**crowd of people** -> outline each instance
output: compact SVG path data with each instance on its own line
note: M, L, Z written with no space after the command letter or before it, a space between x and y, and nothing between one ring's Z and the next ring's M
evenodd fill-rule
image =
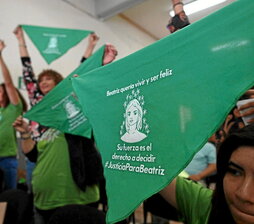
M0 179L0 201L7 201L8 205L4 223L48 224L65 223L82 223L101 224L105 223L105 211L98 210L98 204L105 195L102 161L93 138L89 139L84 137L65 133L55 129L43 126L35 122L25 120L22 116L27 110L27 105L23 97L15 86L8 68L4 60L3 52L6 46L4 42L0 39L0 64L4 82L0 86ZM253 190L254 174L254 119L249 119L247 124L243 122L242 118L254 114L254 102L252 101L238 107L234 107L220 128L194 157L190 164L185 168L188 178L178 176L165 188L159 193L170 205L176 209L179 220L189 224L210 224L221 223L254 224L254 194ZM24 80L31 108L35 105L59 83L63 80L63 76L58 72L51 69L43 70L36 79L22 29L19 25L14 31L18 44ZM22 152L34 165L32 177L32 193L17 189L17 144L16 133L20 135ZM183 3L179 0L172 0L175 15L167 26L172 34L190 24L189 20L183 9ZM100 37L93 33L89 35L88 45L81 59L81 63L91 56ZM102 65L110 63L116 58L117 50L112 44L106 44ZM254 89L249 89L242 98L247 99L254 98ZM213 176L214 186L210 189L207 182ZM79 151L76 149L82 149L84 155L72 156Z

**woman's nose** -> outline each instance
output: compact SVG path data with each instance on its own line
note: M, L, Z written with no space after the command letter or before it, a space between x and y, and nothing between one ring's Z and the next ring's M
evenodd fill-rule
M46 83L46 80L41 80L40 84L42 84Z
M236 192L237 197L242 201L244 202L248 202L253 204L254 206L254 176L249 176L251 177L245 177L241 185Z

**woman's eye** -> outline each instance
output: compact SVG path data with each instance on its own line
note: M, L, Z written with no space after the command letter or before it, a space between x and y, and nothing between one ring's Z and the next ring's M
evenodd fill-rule
M242 171L240 171L236 169L228 167L227 172L228 172L233 175L236 176L241 176L242 175Z

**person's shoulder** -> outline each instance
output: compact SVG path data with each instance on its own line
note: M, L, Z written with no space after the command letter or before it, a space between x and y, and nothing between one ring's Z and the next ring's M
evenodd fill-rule
M216 151L216 149L215 145L209 142L208 141L205 145L205 146L207 150Z

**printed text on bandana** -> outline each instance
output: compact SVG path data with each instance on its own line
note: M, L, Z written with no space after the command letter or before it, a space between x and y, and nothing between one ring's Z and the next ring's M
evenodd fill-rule
M138 80L136 83L132 83L127 86L121 88L117 88L111 91L107 90L106 95L107 96L111 96L117 94L122 93L126 91L146 85L148 85L157 81L164 78L169 77L173 75L173 70L171 69L164 69L166 70L161 70L158 74L145 79Z
M106 161L105 164L105 168L109 169L122 171L133 172L143 174L157 175L164 176L165 174L165 169L163 168L159 165L155 165L156 160L156 156L152 154L152 143L145 145L137 146L121 144L117 144L116 148L116 152L113 153L111 157L111 161Z

